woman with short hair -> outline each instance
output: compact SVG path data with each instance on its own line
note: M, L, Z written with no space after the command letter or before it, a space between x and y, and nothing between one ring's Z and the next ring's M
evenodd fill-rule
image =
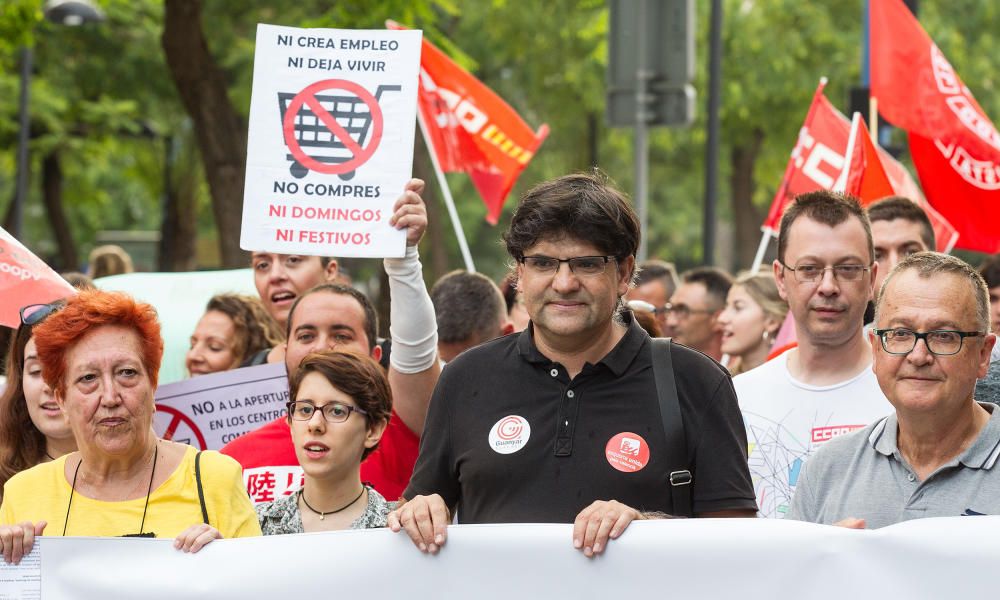
M77 441L78 451L19 473L6 483L0 514L0 544L5 561L17 563L38 535L175 538L175 548L193 553L216 538L260 535L259 527L243 485L241 468L235 461L216 452L196 452L192 447L158 439L152 428L154 400L163 345L155 309L120 292L82 291L33 330L43 374Z
M307 355L291 378L287 416L297 457L304 471L303 487L296 493L256 507L262 531L266 535L384 527L391 505L375 490L360 480L360 464L377 446L389 420L392 401L388 380L379 364L368 356L346 351L332 351Z

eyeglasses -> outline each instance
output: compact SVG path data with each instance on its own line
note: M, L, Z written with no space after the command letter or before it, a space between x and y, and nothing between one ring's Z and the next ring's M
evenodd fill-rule
M693 314L711 314L717 312L716 310L704 309L694 309L684 304L679 304L675 305L668 302L660 311L668 314L673 314L680 319L687 319Z
M520 261L529 271L539 274L547 275L556 273L562 263L568 263L572 273L579 276L595 276L605 273L607 262L617 259L613 256L584 256L565 259L559 259L551 257L537 255L521 257Z
M58 301L46 304L33 304L22 307L19 312L22 325L33 326L41 322L46 318L63 307L65 303L62 299Z
M851 281L858 281L862 279L865 272L870 271L870 266L855 264L847 264L824 267L816 264L806 263L792 267L780 262L783 268L793 272L794 278L800 283L812 283L820 280L824 277L827 270L832 271L835 279L842 282Z
M292 401L287 403L287 410L292 419L298 421L306 421L310 420L316 411L320 410L327 421L333 423L344 423L349 417L352 411L367 416L368 412L359 408L337 402L328 403L320 407L318 407L309 401Z
M897 355L906 355L914 349L918 340L923 339L929 352L935 355L953 355L958 353L961 349L965 338L986 336L984 332L968 332L949 330L934 330L923 332L918 332L903 328L872 329L872 331L880 338L882 347L887 353Z

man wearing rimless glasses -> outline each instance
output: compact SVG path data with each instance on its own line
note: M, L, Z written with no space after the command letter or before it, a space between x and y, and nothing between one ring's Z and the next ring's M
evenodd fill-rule
M783 215L779 230L778 258L773 264L773 273L781 297L787 300L795 325L799 346L733 379L747 429L749 465L762 517L782 518L786 514L803 466L814 452L831 439L867 425L892 411L871 370L871 350L862 328L864 311L872 295L879 264L875 263L871 228L865 213L855 199L825 191L800 195Z
M918 517L1000 514L1000 468L995 467L1000 453L1000 408L990 403L977 403L973 397L976 379L985 375L996 338L990 331L989 302L986 284L974 269L957 258L925 251L906 258L890 273L877 300L875 326L869 334L874 360L873 369L881 388L896 411L862 430L829 442L813 457L802 472L788 517L793 519L858 528L877 528Z

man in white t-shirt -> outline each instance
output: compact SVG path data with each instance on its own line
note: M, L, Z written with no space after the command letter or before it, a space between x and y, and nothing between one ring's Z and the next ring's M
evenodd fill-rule
M865 426L892 411L871 369L872 352L862 330L865 307L873 297L877 269L869 220L856 200L827 190L800 195L783 215L779 231L778 258L772 265L780 295L787 300L795 322L798 346L757 368L736 377L734 383L747 429L749 464L761 517L783 517L788 509L801 469L808 457L826 441Z

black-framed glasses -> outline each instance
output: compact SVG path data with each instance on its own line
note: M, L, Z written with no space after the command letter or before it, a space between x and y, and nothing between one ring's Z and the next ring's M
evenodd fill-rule
M795 279L800 283L813 283L821 280L824 276L827 270L832 271L835 279L842 282L861 280L866 272L870 271L871 265L851 264L846 264L830 266L823 266L811 263L805 263L799 264L794 267L789 266L784 263L780 263L784 269L791 271Z
M579 276L596 276L604 273L608 262L617 258L613 256L584 256L561 259L539 255L521 257L520 261L528 270L538 274L555 274L562 263L568 263L572 273Z
M668 303L660 310L667 314L673 314L678 318L683 319L687 319L693 314L711 314L719 311L716 310L706 309L695 309L683 304L676 304Z
M27 326L33 326L38 324L46 318L63 307L66 303L62 299L54 302L45 304L33 304L22 307L19 312L21 323Z
M940 355L944 356L957 354L961 349L965 338L986 336L984 332L973 331L973 332L949 330L934 330L923 332L919 332L904 328L889 328L887 329L872 329L873 333L879 337L882 347L887 353L897 355L906 355L914 349L918 340L923 339L929 352L935 355Z
M349 417L352 411L367 416L368 412L359 408L337 402L331 402L319 407L318 407L310 401L291 401L287 403L287 409L288 413L293 420L302 421L309 421L317 410L321 411L324 417L328 422L335 423L344 423Z

